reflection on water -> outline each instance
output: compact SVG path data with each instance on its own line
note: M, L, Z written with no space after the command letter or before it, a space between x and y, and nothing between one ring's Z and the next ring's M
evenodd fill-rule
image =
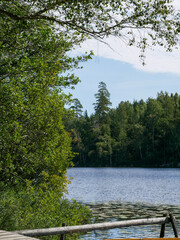
M162 217L164 213L172 212L176 218L179 232L180 230L180 169L150 169L106 168L76 168L68 170L68 176L73 178L72 183L69 187L69 199L73 198L88 206L92 210L95 221L99 222L124 220L157 217ZM81 239L87 239L96 240L106 238L131 238L154 237L159 237L160 231L160 225L153 225L149 226L138 226L134 227L105 230L102 231L98 230L82 235ZM166 228L165 235L167 237L174 237L172 228L169 223Z

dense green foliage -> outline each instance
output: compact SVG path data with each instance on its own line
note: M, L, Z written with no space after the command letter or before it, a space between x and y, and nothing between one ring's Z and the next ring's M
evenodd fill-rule
M72 46L62 33L56 34L55 29L46 22L38 19L34 21L25 20L21 21L15 20L6 15L2 15L0 21L1 26L0 43L1 47L0 94L0 134L1 138L0 145L0 170L1 180L11 184L15 184L19 181L31 180L35 183L39 183L41 172L46 171L51 175L56 174L63 177L72 158L72 154L70 144L70 138L64 128L64 120L68 113L64 106L69 101L69 97L62 94L62 88L66 86L72 86L78 82L78 79L72 74L65 75L65 71L78 67L78 63L89 58L89 56L73 58L68 57L67 53ZM30 5L25 5L24 10L30 11ZM57 172L61 169L61 173Z
M69 122L68 126L72 128L73 148L78 154L74 160L75 166L92 167L105 167L109 166L118 167L177 167L180 163L180 97L177 93L169 95L166 93L160 92L156 99L149 98L145 103L142 99L140 102L134 101L133 103L127 102L121 102L116 109L109 109L100 121L97 120L96 109L95 107L95 113L90 116L86 113L79 118L75 118ZM98 104L103 104L103 99L98 99ZM107 101L109 101L109 96L107 96Z
M85 224L89 222L92 216L90 210L86 207L77 203L76 201L69 202L69 201L59 196L57 191L47 189L47 186L40 186L37 193L34 188L30 187L27 189L6 189L6 191L0 191L0 223L1 229L10 230L36 229L40 228L61 227L63 223L68 226L71 225ZM59 239L59 236L49 236L47 237L43 237L43 239ZM76 239L77 233L70 236L66 236L66 239Z
M67 168L71 166L71 162L73 155L71 147L71 139L64 126L67 117L72 114L70 110L65 109L65 104L70 103L70 97L66 95L62 91L64 87L71 87L78 83L79 79L68 71L78 67L78 63L89 59L90 55L73 58L68 56L69 50L74 46L64 34L56 32L56 26L44 20L39 19L33 20L24 19L22 21L1 13L0 20L0 102L0 196L0 229L11 230L26 228L31 228L60 226L64 223L73 225L89 221L89 211L85 208L79 206L75 203L69 203L63 199L66 192L68 182L66 176ZM9 11L17 11L18 14L23 14L32 10L31 6L27 3L23 5L23 1L13 1L12 6L10 1L1 1L0 6L4 11L7 6Z

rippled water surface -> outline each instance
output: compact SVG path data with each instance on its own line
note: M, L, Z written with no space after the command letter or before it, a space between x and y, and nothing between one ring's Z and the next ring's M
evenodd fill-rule
M179 232L180 230L180 169L159 169L125 168L76 168L68 170L68 176L69 178L73 177L72 183L69 186L69 199L75 199L80 202L87 205L92 209L94 218L99 222L108 221L112 221L154 217L162 217L164 213L171 211L175 215L177 222ZM85 234L80 238L96 240L106 238L127 238L158 237L160 232L160 226L156 225L150 226L142 226L119 229L114 229L103 231L95 231ZM173 237L173 232L170 225L168 225L166 231L166 237Z
M68 176L74 178L69 186L69 198L74 198L79 201L86 202L106 202L110 201L131 202L138 202L160 204L165 204L180 205L180 169L154 169L120 168L74 168L69 170L68 171Z

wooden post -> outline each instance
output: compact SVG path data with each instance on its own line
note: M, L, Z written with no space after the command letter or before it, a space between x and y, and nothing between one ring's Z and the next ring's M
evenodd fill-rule
M65 240L65 234L61 234L60 236L60 240ZM67 225L64 223L62 223L62 227L65 227Z
M165 224L164 222L161 226L160 238L164 238L165 234Z
M174 217L172 213L169 214L170 218L170 222L171 222L174 233L175 237L178 238L178 233L176 225L176 222Z
M166 222L164 222L163 224L162 222L160 234L160 238L164 238L165 234L165 228ZM163 214L164 217L168 218L168 214Z

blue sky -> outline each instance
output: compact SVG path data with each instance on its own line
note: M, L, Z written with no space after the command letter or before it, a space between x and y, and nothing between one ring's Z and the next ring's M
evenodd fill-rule
M71 91L73 97L79 99L84 108L83 111L87 110L89 114L94 112L93 104L95 100L94 94L98 92L98 83L102 81L106 83L111 96L112 107L116 108L121 101L129 101L131 102L142 99L146 101L150 97L156 98L158 92L163 91L170 93L176 93L180 94L180 40L177 46L177 49L173 49L172 53L167 53L163 48L157 47L152 48L148 47L145 54L147 59L145 59L146 65L142 66L139 56L141 54L139 49L134 46L130 47L121 39L112 36L103 40L111 46L110 48L105 44L94 39L88 40L82 43L80 47L76 48L72 53L72 55L81 55L85 52L93 50L94 54L93 59L83 64L84 68L80 70L75 71L76 75L81 79L81 83L76 86L75 90ZM174 0L173 3L176 10L180 10L180 0Z
M112 108L116 108L121 101L128 101L132 102L135 100L139 100L141 99L146 100L150 97L156 98L158 92L165 91L169 93L173 93L178 92L180 95L180 74L175 73L149 72L144 71L140 69L135 68L132 64L117 60L96 56L94 56L93 59L83 64L84 69L76 70L75 73L82 80L71 93L72 93L74 98L78 98L83 106L83 110L87 110L89 114L93 113L94 111L93 103L96 101L94 95L98 90L98 83L102 81L106 83L108 89L111 95ZM136 61L140 61L138 57Z

